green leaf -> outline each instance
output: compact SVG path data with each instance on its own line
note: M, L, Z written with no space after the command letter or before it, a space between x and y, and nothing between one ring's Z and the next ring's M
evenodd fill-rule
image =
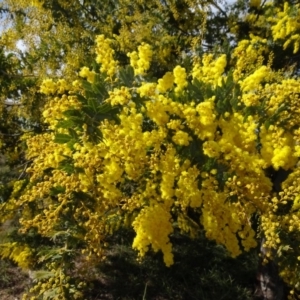
M113 110L112 106L111 105L107 103L103 103L103 104L99 106L98 111L99 113L104 114L109 112Z
M60 287L55 287L57 288L53 288L50 290L45 291L43 295L43 299L57 299L57 294L59 293Z
M87 105L88 106L84 106L82 109L82 113L83 111L88 117L93 118L96 114L96 113L91 107Z
M50 189L50 193L48 193L52 196L56 196L61 193L64 193L65 191L65 187L59 186L55 186L57 187L53 187Z
M82 103L82 104L86 104L87 103L87 99L82 95L77 93L72 94L75 95L77 97L78 101Z
M56 124L56 128L60 128L69 129L69 128L74 126L75 125L72 119L67 119L69 120L63 120L59 121L57 125Z
M271 124L272 126L271 120L269 119L267 120L266 120L264 124L266 129L268 130L270 126Z
M65 172L69 175L70 175L74 172L74 168L73 165L72 165L68 163L60 163L59 168L59 169L64 171Z
M76 109L70 109L65 111L64 110L63 115L67 117L71 117L73 118L75 117L82 118L82 115L80 111Z
M92 84L85 80L83 80L81 81L82 87L83 87L85 91L89 92L94 93L94 90Z
M62 160L59 164L59 169L64 171L69 175L71 175L73 173L82 173L83 171L83 169L82 168L74 167L73 162L71 158L66 156L66 159Z
M256 109L256 107L247 107L244 111L244 115L243 122L246 122L248 118L248 117L252 115L252 116L255 115Z
M40 271L36 271L32 272L33 279L36 281L39 281L43 279L47 279L51 278L55 276L55 273L49 271L43 270L38 270Z
M82 191L77 191L79 192L73 192L72 194L72 198L77 201L83 201L85 205L86 206L92 209L93 209L95 201L93 197L87 193L86 193Z
M76 132L73 128L68 128L68 131L71 137L75 139L79 138L78 137L77 133Z
M70 142L73 138L72 136L65 134L56 134L54 140L54 142L60 144L64 144Z
M94 112L98 112L98 108L99 104L96 98L89 98L88 101L88 107L92 109Z
M127 87L131 87L133 86L134 78L134 70L131 65L127 65L125 68L121 68L119 72L119 76L121 83Z

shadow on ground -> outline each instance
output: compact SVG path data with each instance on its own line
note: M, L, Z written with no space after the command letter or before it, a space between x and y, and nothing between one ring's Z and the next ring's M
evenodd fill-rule
M128 241L132 240L132 233L122 231L114 240L110 249L107 254L107 260L96 268L95 272L96 278L90 285L86 298L92 300L119 299L126 300L133 299L162 300L166 299L213 300L242 300L259 299L254 296L256 285L256 276L258 261L255 251L242 255L237 260L229 257L224 248L208 241L203 237L191 241L188 237L173 236L175 264L171 268L164 267L161 253L151 253L141 262L137 262L136 253L130 247Z

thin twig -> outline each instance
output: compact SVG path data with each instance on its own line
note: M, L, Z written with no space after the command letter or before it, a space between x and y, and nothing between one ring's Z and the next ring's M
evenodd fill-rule
M5 102L4 105L7 106L23 106L23 104L21 103L9 103Z
M216 8L227 18L228 18L226 13L218 4L213 1L209 2Z
M15 136L19 136L23 134L23 131L22 133L12 134L8 134L0 132L0 135L7 136L11 136L11 137Z
M146 283L145 286L144 292L142 300L146 300L147 284L149 283Z

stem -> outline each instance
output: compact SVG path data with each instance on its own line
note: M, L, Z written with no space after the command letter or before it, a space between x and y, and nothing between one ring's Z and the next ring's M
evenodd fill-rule
M226 13L218 4L213 1L210 2L211 4L212 5L220 11L225 17L226 18L227 18L227 14Z
M147 284L149 283L146 283L143 296L142 300L146 300Z

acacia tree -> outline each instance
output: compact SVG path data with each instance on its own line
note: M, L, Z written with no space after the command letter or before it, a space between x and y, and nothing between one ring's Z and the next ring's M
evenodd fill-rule
M69 268L80 258L83 266L90 267L104 257L108 236L122 227L133 228L136 234L132 245L142 259L150 249L163 252L164 263L169 267L174 263L170 238L176 231L194 238L204 229L207 237L224 246L233 258L257 246L263 240L264 263L275 261L281 277L291 288L290 299L296 298L299 291L299 165L299 86L297 58L300 40L298 19L300 6L291 3L250 1L250 5L240 2L225 11L220 6L217 15L201 12L201 27L196 27L191 16L196 6L188 1L182 3L183 14L179 14L180 8L170 1L139 2L131 7L126 1L108 3L103 19L110 18L114 24L121 24L118 30L111 26L96 29L87 25L99 11L90 2L72 2L65 7L59 2L36 2L34 9L18 1L22 8L35 11L30 20L34 21L38 9L42 9L54 21L53 30L61 44L65 41L62 32L86 26L86 32L91 31L96 44L92 53L95 60L81 58L76 66L69 63L70 50L63 51L57 62L67 64L64 69L51 67L52 55L39 57L46 62L43 76L51 70L55 76L44 80L38 90L46 98L42 109L44 132L26 138L26 158L30 165L26 170L26 176L14 183L9 199L1 204L0 217L1 223L15 215L19 222L17 234L1 245L1 255L13 259L22 267L43 270L36 284L30 291L31 296L71 298L81 298L84 285L76 286ZM159 11L174 15L165 23L163 18L143 34L136 29L144 22L157 22ZM219 32L210 37L210 30L215 19L220 21ZM84 5L87 12L84 21L76 5ZM167 44L150 43L150 39L157 41L166 35ZM37 49L50 37L41 35L41 41ZM175 34L170 23L179 21ZM125 8L130 20L120 17ZM127 37L137 34L133 44ZM272 288L266 284L266 290L272 295ZM224 41L211 47L217 39ZM65 18L64 26L58 23Z

